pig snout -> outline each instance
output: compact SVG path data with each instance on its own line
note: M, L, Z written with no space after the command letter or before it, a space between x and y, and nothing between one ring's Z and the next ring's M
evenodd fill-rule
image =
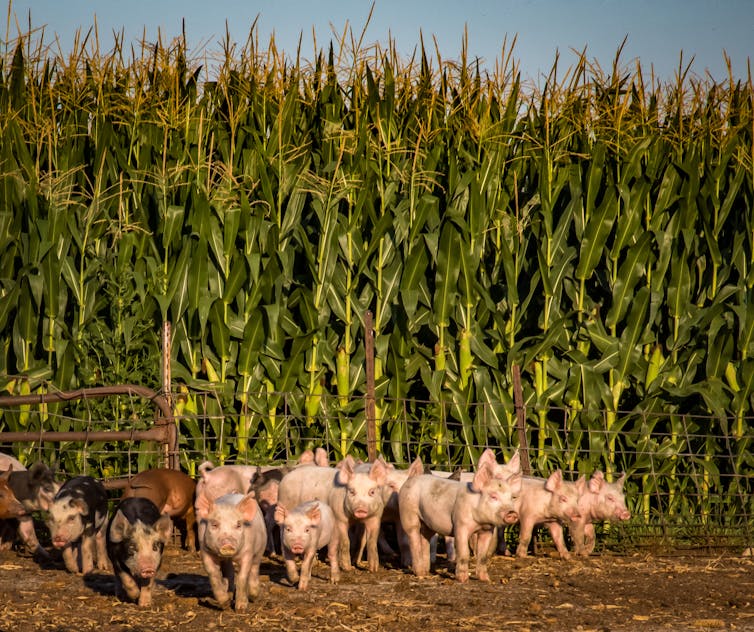
M223 557L231 557L235 556L239 549L238 543L235 539L227 538L219 540L217 549L219 554Z
M291 552L296 555L300 555L304 554L305 550L305 545L301 542L292 542L289 546Z
M69 543L69 539L62 535L57 535L52 538L52 545L56 548L60 549L65 547Z
M510 525L517 523L519 520L519 514L515 511L509 511L504 513L503 518L504 523Z
M140 565L138 570L138 574L141 578L148 579L154 577L156 574L156 566L151 560L149 563Z
M356 506L353 510L353 514L355 518L360 519L366 519L369 515L369 511L366 507L362 506Z
M616 518L623 521L630 520L631 516L630 512L626 509L622 510L618 509L615 514Z

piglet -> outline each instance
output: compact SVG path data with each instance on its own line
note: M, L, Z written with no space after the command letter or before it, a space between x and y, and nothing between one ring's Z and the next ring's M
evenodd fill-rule
M47 522L53 546L58 549L62 549L64 563L69 572L86 574L94 570L95 556L97 568L101 570L110 570L106 549L106 532L108 521L107 493L103 485L92 477L86 476L78 476L64 483L56 495L50 507Z
M9 483L10 477L12 473L12 468L0 475L0 519L18 518L26 515L26 510L20 500L15 496L14 492Z
M284 506L277 506L275 512L275 520L282 528L282 546L288 579L293 583L298 582L298 590L306 590L310 581L312 566L318 551L324 547L328 546L328 558L331 568L330 582L335 583L339 582L338 547L339 533L335 526L335 519L332 511L326 503L316 500L303 503L289 511ZM295 556L303 556L300 578L296 568Z
M235 578L235 610L239 612L247 609L249 598L258 596L260 583L259 574L261 561L264 554L267 536L263 517L252 492L245 495L237 494L226 494L215 500L203 494L197 497L196 510L199 526L199 537L202 562L208 574L214 597L220 607L225 609L230 603L229 589L233 583L236 567L238 572Z
M570 522L575 555L587 556L593 551L595 544L595 537L594 522L606 520L615 522L629 520L631 515L626 505L625 494L623 488L626 476L624 472L614 483L608 483L601 471L597 470L593 474L579 500L578 506L580 516Z
M122 499L139 497L148 499L156 505L160 513L166 513L175 521L181 531L186 548L190 551L196 551L194 530L196 520L195 516L194 501L196 482L186 474L178 470L163 468L156 468L141 472L130 479L123 493Z
M33 518L30 514L35 511L47 511L55 495L60 487L60 483L55 480L53 472L48 466L41 462L35 463L28 469L9 462L12 467L8 483L14 494L26 510L26 515L20 516L17 521L9 521L13 524L4 523L2 527L10 527L2 530L0 537L0 549L10 548L17 532L24 544L34 555L45 558L49 557L48 553L40 544L35 531Z
M163 550L171 535L172 527L171 520L167 513L161 513L158 507L149 498L134 497L121 500L108 527L106 543L108 555L113 567L116 583L116 596L122 599L126 596L143 607L151 606L153 587L156 575L161 563Z
M524 477L521 493L518 500L516 509L519 515L520 527L519 543L516 552L517 557L526 557L535 525L546 524L558 552L563 559L568 559L570 555L566 546L563 531L563 524L568 524L580 519L579 499L585 488L585 480L582 476L575 482L564 481L561 470L556 470L547 479L531 476Z
M413 569L417 577L425 577L430 571L430 538L436 533L445 536L454 536L456 551L456 563L455 574L458 581L464 583L469 580L470 538L476 534L477 575L480 580L489 581L488 566L494 527L514 523L518 518L515 509L515 497L520 493L521 485L520 459L517 452L507 465L498 465L492 452L481 456L471 483L443 478L429 474L409 477L403 484L398 496L401 524L408 538Z

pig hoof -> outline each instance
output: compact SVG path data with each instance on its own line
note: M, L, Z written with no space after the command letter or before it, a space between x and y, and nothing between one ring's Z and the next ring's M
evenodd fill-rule
M244 612L246 611L248 607L248 603L237 603L234 608L235 612Z

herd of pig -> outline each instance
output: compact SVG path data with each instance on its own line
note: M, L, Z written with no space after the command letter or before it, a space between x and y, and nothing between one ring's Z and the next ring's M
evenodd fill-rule
M304 591L309 585L314 558L325 548L333 584L366 554L369 571L378 571L380 551L391 551L383 527L391 522L400 550L401 564L420 577L428 575L438 536L444 537L448 561L454 561L457 581L468 582L470 557L475 556L477 578L489 581L487 566L490 557L499 547L497 533L506 526L519 522L517 556L526 557L535 526L546 525L561 557L569 558L563 527L568 527L575 555L590 555L595 545L594 522L630 519L623 489L625 475L610 483L598 470L587 480L566 481L559 469L546 478L523 475L518 451L507 463L499 463L492 449L484 450L473 472L452 474L427 470L418 458L407 470L394 467L380 457L372 463L359 462L349 456L335 466L330 466L325 450L305 451L296 466L279 468L201 463L197 480L177 470L150 469L131 477L110 517L108 492L99 480L79 475L59 484L50 468L39 462L27 469L13 457L0 453L0 549L11 547L17 535L37 555L50 556L35 534L32 512L44 512L52 546L60 550L67 570L84 575L96 569L114 572L117 596L148 607L164 547L177 526L187 549L199 551L217 606L243 611L259 592L261 563L265 554L282 553L289 582Z

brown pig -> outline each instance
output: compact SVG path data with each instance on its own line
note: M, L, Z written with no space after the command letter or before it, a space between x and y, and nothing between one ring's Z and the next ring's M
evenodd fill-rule
M26 510L23 505L16 497L9 483L9 480L13 470L9 469L0 475L0 519L18 518L26 515Z
M196 522L194 505L196 484L194 480L186 474L178 470L163 468L156 468L141 472L129 480L128 484L123 493L122 498L145 498L152 501L157 507L160 514L165 513L173 520L181 531L186 548L191 551L197 550L194 531Z

